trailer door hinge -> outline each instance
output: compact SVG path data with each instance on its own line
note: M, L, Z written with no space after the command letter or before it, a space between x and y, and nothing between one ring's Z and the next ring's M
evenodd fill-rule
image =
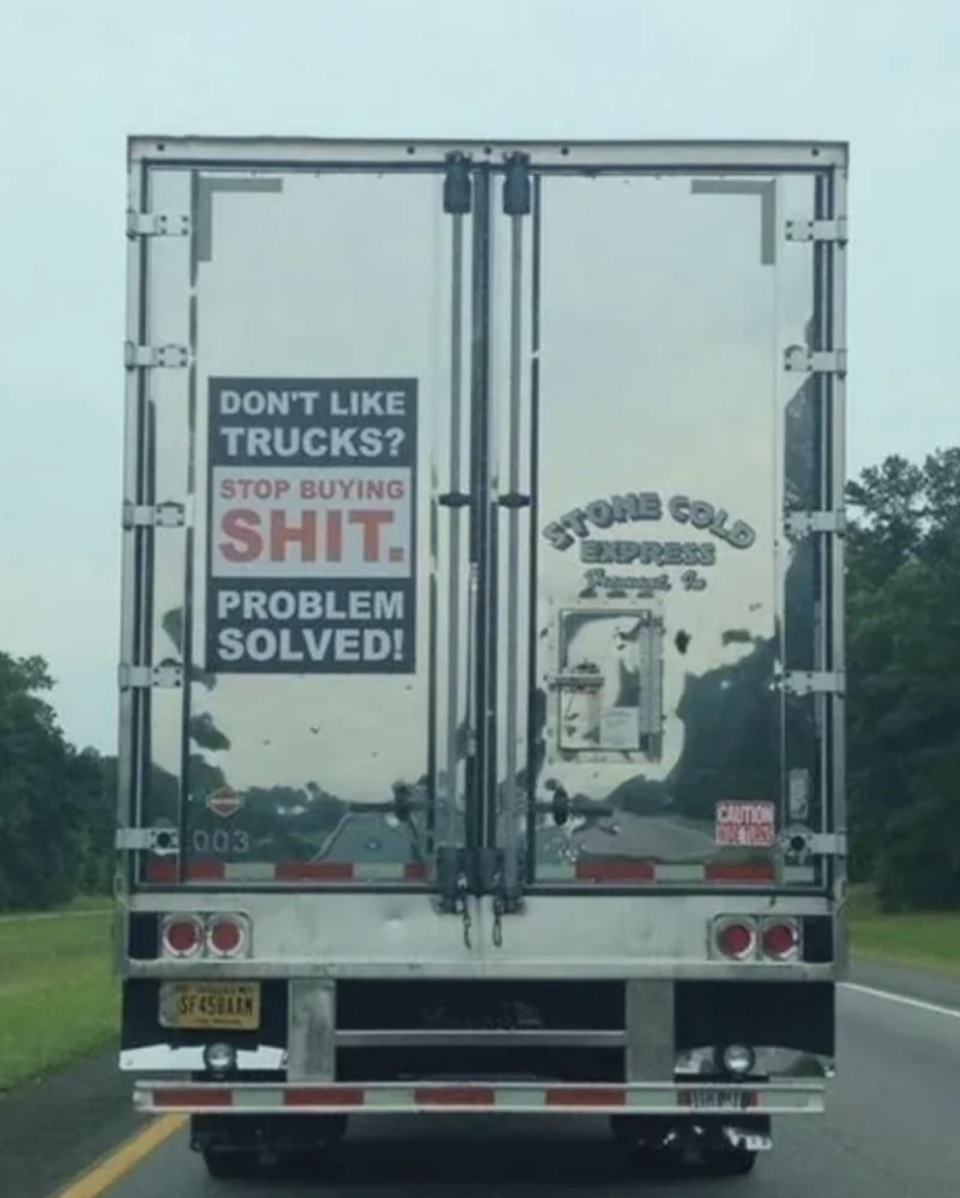
M507 156L505 164L502 201L504 214L513 217L529 215L532 209L532 179L529 155L521 152L516 152Z
M791 346L784 352L784 363L786 371L794 373L808 373L845 374L847 370L847 355L845 350L835 350L813 351L803 346Z
M825 242L845 245L848 240L848 225L846 216L832 220L786 220L785 237L788 242Z
M162 663L156 666L121 664L119 668L119 689L123 691L134 689L173 688L182 688L184 671L179 663Z
M785 528L789 535L801 537L812 533L843 534L846 529L846 513L842 510L833 511L821 510L819 511L791 511L785 515Z
M155 346L137 345L129 341L125 343L124 354L126 369L145 368L183 368L189 366L190 354L188 346L172 344Z
M188 213L146 213L128 209L127 218L127 236L131 239L150 236L188 236L191 230L191 221Z
M446 167L443 186L443 208L445 213L455 215L464 215L471 212L473 200L472 166L469 157L461 152L451 152L446 157Z
M793 695L830 694L842 696L845 690L845 676L843 672L790 671L782 676L783 689Z
M144 527L176 528L185 526L187 515L186 505L170 501L154 505L137 505L127 502L123 504L122 527L128 530L133 528Z
M151 852L158 856L173 855L179 851L179 838L178 829L171 827L157 827L147 828L127 827L117 829L115 837L115 849L119 852Z

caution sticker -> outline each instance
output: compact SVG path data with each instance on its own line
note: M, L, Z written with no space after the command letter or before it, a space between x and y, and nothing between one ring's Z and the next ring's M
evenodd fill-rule
M716 807L715 830L715 841L719 846L772 848L776 840L776 812L774 803L769 801L731 801L720 801Z

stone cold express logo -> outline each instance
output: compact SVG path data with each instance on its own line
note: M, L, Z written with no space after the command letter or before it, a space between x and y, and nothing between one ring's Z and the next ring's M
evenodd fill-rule
M728 512L706 501L679 494L666 500L657 492L629 492L591 501L566 513L543 529L542 536L555 550L566 551L579 542L581 562L592 564L640 565L656 568L675 566L713 566L716 562L717 540L739 549L749 549L756 540L755 530L743 520L732 520ZM664 521L667 516L684 528L709 535L713 539L700 541L597 538L595 534L633 523L655 523Z
M595 500L567 512L542 530L542 536L552 547L563 553L579 543L581 561L588 566L584 578L588 594L603 590L611 594L636 591L647 597L675 589L668 568L680 567L679 582L683 590L694 592L706 590L707 580L698 569L716 566L718 541L737 549L747 549L755 543L756 531L743 520L732 520L728 512L706 501L676 493L665 500L659 492L626 492ZM598 535L631 524L664 522L667 517L682 528L702 534L702 539L626 539ZM605 569L608 565L652 569L659 573L614 574Z

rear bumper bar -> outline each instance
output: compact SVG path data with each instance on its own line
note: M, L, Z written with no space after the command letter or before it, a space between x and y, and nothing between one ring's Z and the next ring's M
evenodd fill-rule
M153 1114L176 1112L192 1114L339 1114L390 1115L431 1112L456 1113L578 1114L711 1116L817 1114L825 1110L825 1084L807 1081L732 1085L654 1082L625 1085L543 1085L519 1083L375 1083L287 1084L227 1082L188 1083L142 1080L134 1085L134 1103L138 1111Z

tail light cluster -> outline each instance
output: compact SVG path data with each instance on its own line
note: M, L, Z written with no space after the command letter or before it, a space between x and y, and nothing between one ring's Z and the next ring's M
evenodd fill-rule
M180 913L167 915L162 918L160 930L161 951L164 956L184 960L200 958L213 959L235 959L249 956L251 944L251 926L249 918L243 914L219 913L199 914Z
M791 962L801 958L802 934L800 921L792 917L782 916L766 917L758 920L747 916L723 916L713 921L711 949L713 956L732 961L758 961Z

